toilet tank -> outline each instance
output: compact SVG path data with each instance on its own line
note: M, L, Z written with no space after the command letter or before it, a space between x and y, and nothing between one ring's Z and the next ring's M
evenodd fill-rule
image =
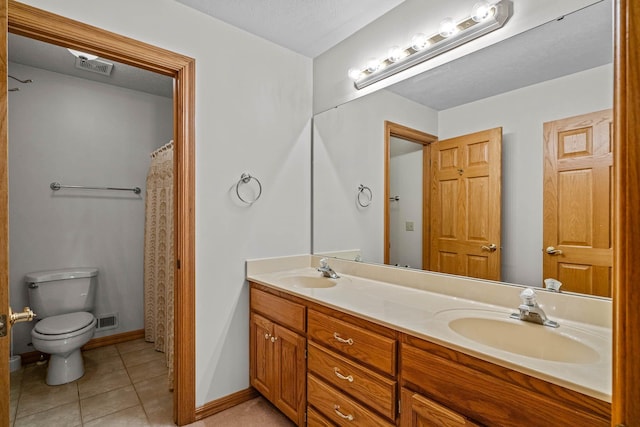
M84 311L90 312L94 309L98 268L71 268L67 269L34 272L26 275L25 280L28 290L30 307L36 314L39 319L56 315Z

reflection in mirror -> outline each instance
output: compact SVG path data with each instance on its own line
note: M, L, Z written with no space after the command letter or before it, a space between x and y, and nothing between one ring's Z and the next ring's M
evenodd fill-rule
M389 87L314 116L313 178L313 253L361 260L370 263L383 263L385 259L385 161L387 154L384 144L385 120L438 137L439 141L492 128L502 128L501 201L501 244L499 249L502 281L529 286L543 285L543 209L544 124L572 117L613 108L613 92L612 3L605 0ZM396 219L400 233L419 235L418 221L413 213L411 217ZM372 202L366 209L356 204L357 190L360 184L371 187ZM392 258L387 263L420 268L411 258ZM398 209L394 204L410 202L401 198L390 203L389 210ZM404 167L396 173L391 167L391 176L410 170ZM396 247L398 253L412 251Z

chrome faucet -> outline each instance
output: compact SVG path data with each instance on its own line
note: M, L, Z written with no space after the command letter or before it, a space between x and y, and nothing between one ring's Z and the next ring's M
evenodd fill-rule
M328 265L328 261L325 257L320 260L320 266L317 270L323 273L323 277L338 279L340 276Z
M527 288L520 293L522 301L518 308L519 312L510 314L511 318L527 321L555 328L559 327L559 325L556 321L550 320L547 318L546 314L536 301L535 291L531 288Z

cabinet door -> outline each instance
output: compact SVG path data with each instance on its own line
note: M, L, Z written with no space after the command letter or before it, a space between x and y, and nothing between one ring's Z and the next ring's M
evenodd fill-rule
M276 379L273 398L273 403L286 415L300 425L304 425L305 399L305 374L306 370L305 359L306 341L304 337L278 325L274 325L274 359L275 363L274 372Z
M270 399L273 394L273 385L275 380L274 373L273 344L271 340L274 330L274 324L263 317L252 312L250 326L250 378L252 386L258 390L261 394Z
M402 395L401 427L471 427L478 425L471 422L461 415L419 394L403 388Z

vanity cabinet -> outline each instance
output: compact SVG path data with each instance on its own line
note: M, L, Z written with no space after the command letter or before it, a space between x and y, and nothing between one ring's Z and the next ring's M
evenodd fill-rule
M418 422L421 417L438 416L447 421L428 425L464 426L481 424L499 427L541 426L578 426L610 426L610 404L594 398L467 355L433 343L403 334L401 347L402 409L402 426L423 425Z
M305 394L306 366L305 362L306 340L304 335L305 323L305 307L301 305L255 289L251 289L250 350L250 375L251 385L270 401L288 417L300 426L304 426L305 420L306 392Z
M434 343L269 287L251 283L251 384L299 426L319 427L336 426L377 426L390 427L445 426L546 427L575 426L604 427L610 425L611 404L586 395Z

